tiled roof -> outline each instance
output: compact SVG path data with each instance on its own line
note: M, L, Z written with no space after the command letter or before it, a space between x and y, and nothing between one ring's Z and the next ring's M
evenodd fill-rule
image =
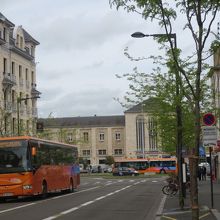
M141 103L138 104L125 111L125 113L136 113L147 112L151 112L155 109L158 108L159 104L159 100L156 98L150 98L146 100Z
M81 117L72 117L54 118L50 118L44 119L42 118L38 119L38 122L42 122L44 125L44 127L52 128L61 127L70 127L77 128L96 127L104 127L125 126L125 116L123 115L118 115L114 116L101 116Z
M8 26L12 27L16 26L10 21L0 12L0 20L6 23Z
M24 37L26 42L31 42L35 44L35 45L39 45L40 43L31 36L26 30L22 28L23 30Z

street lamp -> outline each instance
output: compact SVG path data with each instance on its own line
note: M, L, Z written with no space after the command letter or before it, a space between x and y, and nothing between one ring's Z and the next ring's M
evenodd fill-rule
M34 96L32 97L28 97L24 98L18 97L17 100L17 131L19 137L20 135L20 105L22 101L26 101L30 99L37 99L41 97L39 96Z
M177 46L176 33L166 34L145 34L141 32L136 32L130 35L134 38L138 38L151 37L166 37L174 39L174 47L176 50Z
M178 175L180 187L180 198L183 198L184 195L185 197L185 189L183 192L183 178L182 159L182 112L181 108L180 89L179 87L180 83L180 77L177 66L175 69L176 81L176 95L178 100L176 104L176 112L177 120L176 118L177 128L177 151L176 151L178 163ZM136 32L130 35L135 38L152 37L167 37L170 41L170 39L174 39L174 48L177 49L177 46L176 33L164 34L145 34L141 32ZM183 207L184 203L182 199L181 199L180 206Z

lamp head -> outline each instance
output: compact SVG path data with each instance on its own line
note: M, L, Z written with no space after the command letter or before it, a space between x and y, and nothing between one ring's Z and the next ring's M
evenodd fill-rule
M148 36L146 35L141 32L136 32L130 35L135 38L142 38Z

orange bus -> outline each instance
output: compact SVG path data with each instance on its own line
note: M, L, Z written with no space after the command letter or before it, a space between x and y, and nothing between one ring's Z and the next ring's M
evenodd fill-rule
M21 136L15 137L0 138L0 199L4 200L9 197L31 196L36 195L41 195L42 197L46 197L48 193L66 190L71 192L75 190L80 183L78 160L78 151L76 147L71 145L44 140L27 136Z
M177 161L175 157L171 157L169 158L156 158L136 159L115 159L115 162L114 167L126 167L133 168L139 172L141 174L149 172L160 174L165 173L163 174L170 173L175 173L176 171Z

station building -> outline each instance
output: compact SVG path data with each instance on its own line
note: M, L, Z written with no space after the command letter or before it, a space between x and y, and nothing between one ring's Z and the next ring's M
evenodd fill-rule
M105 116L77 117L51 118L43 119L38 119L38 125L42 130L38 129L38 136L44 138L56 141L69 143L78 146L79 152L79 156L88 161L88 163L95 165L100 164L104 164L107 156L112 156L115 158L137 158L160 157L168 156L167 154L162 152L157 133L153 118L150 116L150 109L152 105L152 100L150 99L143 103L136 105L124 112L124 115ZM143 113L143 104L145 109L149 110L149 111Z

